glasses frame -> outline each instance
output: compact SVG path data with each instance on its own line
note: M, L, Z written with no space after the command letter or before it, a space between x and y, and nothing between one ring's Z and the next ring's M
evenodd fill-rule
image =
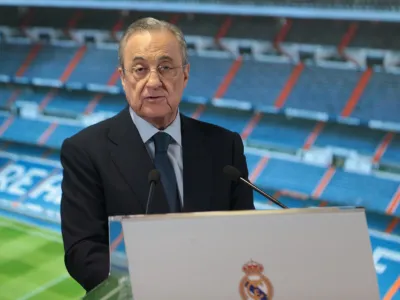
M176 75L175 75L172 77L167 77L167 78L162 75L159 70L162 66L158 66L155 71L154 68L150 68L140 67L141 68L148 69L149 71L147 75L142 78L136 78L134 74L135 67L130 68L130 69L123 68L121 69L129 73L137 80L142 80L147 78L150 76L151 72L156 71L159 77L160 78L167 79L171 79L176 77ZM185 64L178 66L170 67L170 69L176 69L183 68L189 64Z

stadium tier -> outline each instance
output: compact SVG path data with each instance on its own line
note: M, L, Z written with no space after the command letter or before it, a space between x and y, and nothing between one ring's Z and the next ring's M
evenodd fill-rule
M303 65L294 66L280 63L267 63L250 59L237 62L227 54L212 56L190 55L191 77L184 95L187 98L203 98L208 100L214 97L232 99L249 103L257 109L270 108L283 108L325 113L332 116L355 117L362 120L378 120L386 122L399 122L400 103L397 98L400 93L400 77L395 74L368 71L366 76L364 72ZM72 86L117 86L120 90L121 86L116 70L117 64L116 46L106 49L91 45L78 47L35 44L29 45L2 43L2 57L5 63L0 64L0 74L12 78L23 78L37 82L57 81ZM363 93L359 93L359 81L370 80ZM299 79L290 89L287 85L294 75ZM234 80L228 84L223 83L228 73ZM232 72L235 67L237 74Z
M398 250L400 230L400 55L400 40L393 37L393 32L400 32L399 23L391 23L289 19L266 17L77 9L41 8L20 8L0 6L0 209L32 217L59 222L62 172L58 154L63 141L87 126L115 114L127 105L117 70L118 63L117 42L121 32L132 20L149 15L172 22L182 29L188 40L190 71L190 78L180 106L180 112L199 120L216 124L240 133L244 141L250 180L264 190L278 198L289 207L362 206L366 208L375 263L382 297L392 287L398 275ZM277 209L255 192L255 201L257 209Z
M255 159L258 164L262 164L263 167L255 181L260 186L276 190L288 190L315 197L324 199L330 202L345 206L347 205L368 207L369 211L377 211L384 212L389 205L397 195L399 185L398 181L366 175L353 173L306 164L302 162L290 161L284 159L266 158L264 163L259 156L251 159L248 154L249 168L254 171L259 166L252 163ZM324 181L329 175L329 184L321 190Z
M258 170L258 175L250 174L251 178L263 188L275 190L287 190L307 195L341 205L350 205L363 206L373 211L400 216L396 208L389 209L397 201L399 181L395 179L381 177L377 175L359 174L311 164L285 158L268 157L250 150L247 157L250 170ZM48 120L38 120L23 118L1 116L0 121L5 129L1 136L3 140L23 144L29 144L47 147L52 149L59 150L64 139L85 128L81 125L65 124ZM239 115L232 115L228 118L220 118L223 122L218 121L218 115L208 114L205 110L203 120L226 126L240 132L245 124L245 119L241 119ZM280 142L285 148L285 140L291 141L291 135L298 136L294 130L282 130L282 135L274 134L281 138ZM261 136L260 143L265 142L265 136ZM268 130L277 132L273 127ZM324 183L326 176L330 178ZM294 123L292 129L297 128ZM189 108L182 110L188 112ZM294 150L296 146L292 145Z
M0 195L1 207L9 210L13 209L35 217L42 214L42 218L48 218L56 221L59 217L59 207L61 196L60 186L62 178L62 171L57 152L37 147L10 144L2 142L0 146ZM296 192L303 196L309 194L316 193L316 187L326 170L320 167L312 166L299 162L290 162L283 159L263 157L251 151L246 151L249 167L250 176L254 179L255 183L272 194L275 190L282 190L274 196L294 208L312 206L319 207L322 202L314 198L305 197L301 200L295 197ZM342 202L346 205L353 199L352 195L353 185L366 183L369 185L363 188L364 192L356 194L361 203L357 205L371 205L380 206L374 199L379 199L383 207L389 201L397 186L393 181L337 171L334 175L331 187L325 191L325 200L348 192L350 199L336 198L338 203ZM371 228L383 231L390 225L391 219L375 213L372 208L368 214L368 220L371 220ZM261 208L266 207L271 208L259 194L255 193L256 205ZM400 234L400 227L393 228L393 233ZM299 173L303 174L304 182L297 179ZM374 187L377 183L381 187L379 191ZM263 170L259 171L260 161L263 165ZM334 200L328 205L335 205ZM382 192L377 197L377 192Z
M68 39L68 29L92 29L116 31L126 27L132 19L136 19L150 15L157 18L172 22L180 27L187 36L206 36L244 39L249 40L271 41L284 39L287 43L293 43L338 46L349 31L356 33L348 45L354 47L367 47L377 49L400 49L399 39L392 38L392 32L399 31L399 24L390 22L347 21L337 20L333 21L319 20L289 19L285 21L281 18L253 16L247 15L241 16L227 15L160 12L105 10L58 8L22 8L8 6L0 8L0 27L5 26L16 28L36 27L41 28L45 27L62 30L59 35ZM286 33L283 37L280 33L284 26Z
M223 97L229 99L236 99L240 101L252 102L254 105L268 107L273 107L293 69L292 65L285 63L277 63L259 62L252 60L247 61L243 61L234 78ZM218 84L222 81L217 81L213 84ZM253 79L249 82L249 78Z
M248 134L247 139L249 145L255 145L267 148L280 148L289 151L295 151L300 148L311 147L309 139L316 127L320 130L312 144L315 148L333 147L351 150L355 150L364 155L373 156L382 141L388 135L387 131L336 123L327 123L299 118L288 118L281 115L263 114ZM126 104L123 95L115 95L63 90L56 91L50 88L30 88L22 86L12 87L5 85L0 85L0 105L5 109L16 105L20 101L25 101L41 105L45 105L43 109L49 115L63 114L77 117L88 112L99 112L104 111L117 114ZM252 111L229 109L209 105L198 117L202 121L213 123L243 133L254 116ZM9 129L4 131L3 138L14 136L14 126L20 122L38 123L38 133L31 136L30 142L35 142L48 127L48 122L33 120L26 120L16 117L11 124ZM394 135L393 139L382 156L382 160L391 163L400 164L399 154L399 135ZM76 132L84 126L61 124L54 129L58 132L61 128L65 128L64 133L60 138L60 142L50 146L60 148L62 139ZM198 104L187 102L181 104L181 111L187 115L194 115L199 108ZM2 117L3 123L7 118L7 112ZM18 142L24 142L22 135Z

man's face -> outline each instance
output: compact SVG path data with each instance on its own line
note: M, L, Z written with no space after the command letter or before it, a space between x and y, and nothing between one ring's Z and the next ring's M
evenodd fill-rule
M175 118L182 95L188 80L189 66L182 67L183 63L181 50L179 42L173 34L166 30L156 30L152 31L135 33L129 37L123 50L125 75L120 67L120 74L124 90L129 104L136 114L156 125L161 127L169 125Z

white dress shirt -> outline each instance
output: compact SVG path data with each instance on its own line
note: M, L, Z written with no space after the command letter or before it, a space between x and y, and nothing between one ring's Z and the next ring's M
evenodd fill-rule
M167 133L173 138L173 142L169 145L168 152L168 156L172 164L173 168L175 172L178 189L182 207L183 207L183 165L182 152L181 129L181 123L179 111L175 119L163 132ZM153 140L151 138L160 130L155 127L151 124L142 118L137 115L131 108L129 108L130 114L133 121L138 130L141 137L151 158L154 159L155 152L155 148Z

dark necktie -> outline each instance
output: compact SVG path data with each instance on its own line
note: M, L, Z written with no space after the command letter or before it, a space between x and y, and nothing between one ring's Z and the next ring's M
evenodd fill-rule
M155 166L160 173L161 177L161 182L163 186L168 202L170 208L170 212L178 212L180 207L179 203L179 199L177 189L177 185L176 176L172 165L167 153L169 145L172 141L172 137L168 134L163 132L158 132L153 136L153 140L155 144L155 156L154 158Z

